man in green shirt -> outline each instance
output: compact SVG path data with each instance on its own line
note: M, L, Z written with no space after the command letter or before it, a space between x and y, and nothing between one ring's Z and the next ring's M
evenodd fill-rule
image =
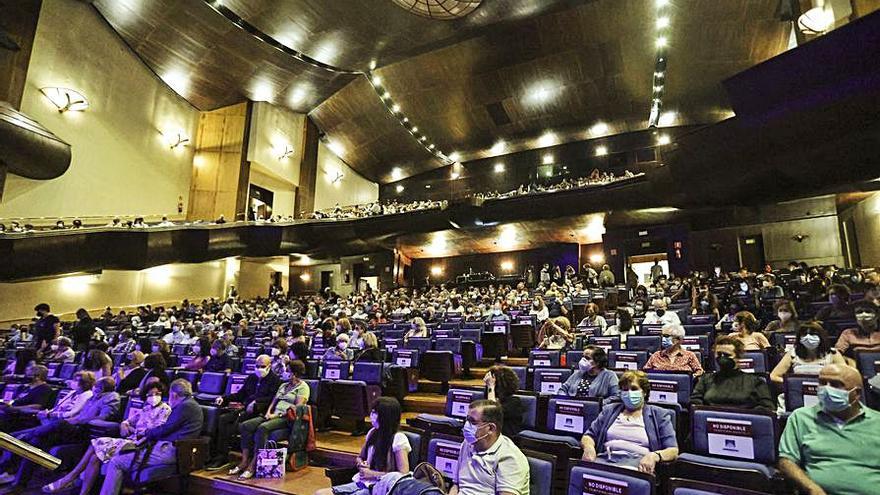
M819 403L812 407L803 407L794 411L788 421L780 442L779 450L780 458L778 467L785 476L796 484L802 493L813 495L863 495L874 492L880 485L880 470L877 465L877 454L880 450L880 413L862 405L859 400L863 383L860 373L855 369L845 365L830 364L824 367L819 374Z

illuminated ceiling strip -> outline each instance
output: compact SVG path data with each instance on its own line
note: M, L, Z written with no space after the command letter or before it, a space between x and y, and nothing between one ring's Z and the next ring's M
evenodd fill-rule
M667 34L670 29L670 24L668 12L668 8L671 3L667 0L655 0L657 16L655 41L656 51L656 57L652 82L652 92L650 109L648 123L648 127L658 127L663 104L662 100L665 93L666 85L667 52L668 44L668 39ZM660 19L664 20L662 23Z

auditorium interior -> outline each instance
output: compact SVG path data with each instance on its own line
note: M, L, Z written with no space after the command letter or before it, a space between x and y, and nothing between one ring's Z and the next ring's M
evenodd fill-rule
M0 0L0 368L0 493L258 495L714 495L880 495L880 0Z

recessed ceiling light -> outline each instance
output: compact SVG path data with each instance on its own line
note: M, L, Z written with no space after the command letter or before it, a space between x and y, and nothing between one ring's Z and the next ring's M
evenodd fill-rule
M460 157L460 154L457 152L452 152L448 157L450 160L455 162L459 161Z
M658 29L663 29L669 26L670 25L670 21L669 17L664 16L657 19L657 21L656 25Z
M557 136L551 131L547 131L538 139L538 143L540 147L545 147L550 146L556 143Z
M598 136L605 135L608 131L609 128L607 124L603 122L598 122L590 128L590 134L594 136Z
M381 78L377 76L373 76L372 79L371 78L373 84L377 86L381 84Z
M375 60L371 60L369 66L370 70L374 70L375 69L377 65L377 61L374 59Z
M665 47L668 43L668 39L665 37L661 36L656 39L656 46L659 48Z
M656 0L656 5L658 8L667 6L669 4L669 0Z
M409 119L406 117L405 116L402 120L402 122L407 123L409 122Z
M396 167L392 169L391 174L391 178L394 180L399 180L402 176L402 172L401 168L397 167Z
M416 127L414 126L411 130L411 132L415 133L418 132L418 127Z
M552 164L554 161L554 156L551 154L545 154L543 157L543 164Z
M389 99L391 95L390 94L388 91L384 91L382 95L382 98L387 99Z
M421 136L419 139L422 141L426 141L427 137L426 139L426 136Z
M602 145L595 147L595 155L598 156L604 156L608 154L608 150L606 146Z
M659 136L657 141L658 145L666 145L670 144L671 140L671 138L667 135L663 134Z
M426 184L425 187L425 189L430 189L431 187L431 185L430 184Z
M505 170L505 165L503 162L499 162L494 165L494 172L497 173L503 173Z
M460 176L460 174L459 173L454 171L454 172L451 173L450 178L454 180L459 178Z
M503 152L506 148L507 147L507 143L503 140L499 140L490 148L490 152L494 154L498 154Z
M398 104L394 104L391 109L392 109L393 112L396 113L400 112L400 107Z
M404 187L403 185L397 185L396 188L395 187L397 193L399 193L403 192L405 188Z
M435 148L435 145L433 144L431 144L427 147L432 150Z

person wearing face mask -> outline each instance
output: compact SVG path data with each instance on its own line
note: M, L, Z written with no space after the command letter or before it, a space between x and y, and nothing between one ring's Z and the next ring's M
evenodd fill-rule
M48 451L52 447L63 444L87 443L89 439L89 422L96 420L108 420L119 411L120 397L114 390L115 382L112 377L106 377L95 382L91 389L92 394L77 414L67 417L58 417L54 415L40 426L17 432L15 437L37 448ZM0 483L13 483L6 493L23 493L33 475L36 465L29 460L20 459L17 475L0 474ZM16 456L4 452L2 464L7 467L14 462ZM81 374L80 381L84 380Z
M621 344L626 344L627 336L631 334L635 334L635 323L633 319L634 308L623 306L619 306L615 316L616 324L608 327L602 335L609 336L619 335L620 337Z
M176 465L178 452L174 442L198 438L203 427L203 414L201 408L193 397L192 385L184 379L176 379L170 384L168 404L171 408L171 413L163 424L145 431L144 436L135 444L139 447L138 451L117 453L106 464L106 475L100 491L101 495L116 495L120 493L123 480L131 476L130 472L140 468L142 473L150 473L152 469L161 466ZM139 450L144 448L145 444L152 444L148 454ZM139 462L135 462L136 457Z
M878 325L878 307L870 302L863 301L854 306L854 311L857 327L844 330L841 334L836 344L836 349L849 359L855 359L855 351L880 351L880 325Z
M40 303L34 307L37 318L34 324L34 329L33 333L35 346L38 353L48 351L50 346L61 334L61 323L59 319L51 313L50 306L45 303Z
M201 337L191 348L191 354L194 358L184 365L183 368L187 370L198 371L203 370L208 363L211 357L211 344L208 337Z
M25 369L25 377L28 381L27 385L19 388L11 401L0 401L0 431L9 432L21 429L33 420L33 413L47 409L54 394L52 387L47 384L48 370L44 365L31 365Z
M533 300L532 305L529 312L530 315L535 315L539 325L549 318L549 310L541 296L536 295Z
M341 334L336 336L336 342L335 346L328 348L323 356L323 360L341 360L350 361L352 358L352 351L348 348L350 340L348 334Z
M143 367L145 356L142 352L137 350L131 352L128 357L128 361L127 365L118 369L115 377L117 381L117 387L116 391L121 394L126 394L131 390L136 389L148 371Z
M713 315L716 319L720 319L720 314L718 308L718 300L716 296L710 292L708 286L702 284L699 289L694 291L691 307L691 314L696 315Z
M695 378L703 374L703 369L695 353L682 348L681 344L685 334L685 329L680 325L665 325L661 331L661 350L652 354L644 366L645 370L666 371L681 371L691 373Z
M864 406L859 400L863 383L861 374L854 367L832 364L822 369L818 378L818 404L811 407L802 407L795 410L788 419L779 444L779 459L778 467L782 474L798 488L800 493L815 495L864 495L877 492L880 481L880 471L877 467L877 454L880 450L880 413Z
M650 383L646 374L641 371L630 370L625 372L620 379L619 402L613 402L604 406L598 417L594 420L582 437L583 460L614 464L635 468L644 473L654 474L657 463L675 461L679 452L672 412L661 407L645 404L650 393Z
M595 397L599 398L614 397L618 392L618 376L612 371L607 369L608 361L607 354L604 349L589 344L584 350L582 359L578 362L578 368L561 386L556 394L572 397Z
M254 372L247 376L241 388L235 392L215 399L215 406L228 408L219 415L216 434L212 435L211 452L211 458L205 468L212 471L223 469L228 463L228 456L230 449L230 441L241 423L258 417L262 417L282 382L281 377L272 370L270 357L264 354L256 357Z
M286 416L288 408L306 404L310 396L310 389L308 385L302 378L305 374L305 365L300 361L291 361L288 366L290 377L289 381L280 385L265 414L240 423L239 430L241 437L241 447L242 455L241 462L227 473L231 476L236 475L242 480L253 478L255 470L256 453L259 449L264 448L270 434L276 430L289 428Z
M145 434L148 429L155 428L165 423L171 412L171 407L161 399L165 389L161 383L155 382L146 387L143 399L145 404L139 409L133 409L128 419L120 423L119 438L111 437L100 437L92 439L89 447L79 462L71 471L61 478L43 487L43 493L57 493L69 490L78 478L82 477L82 484L80 488L80 495L86 495L91 491L100 476L101 466L117 454L133 450L138 447L137 443Z
M175 325L171 327L172 331L164 335L161 340L170 346L180 344L184 344L188 341L188 337L183 331L179 325Z
M94 373L87 371L81 371L74 374L73 378L67 382L67 387L73 391L55 405L51 410L38 412L37 417L42 421L56 419L67 419L76 416L82 409L88 400L92 397L93 393L92 389L96 381Z
M405 333L403 337L404 342L408 342L410 338L416 337L417 338L423 338L429 336L429 332L425 322L423 318L419 317L416 317L411 320L412 328Z
M599 327L599 331L596 335L603 335L607 327L607 322L603 316L599 314L600 310L597 304L591 302L586 305L585 310L585 316L577 326L580 327L588 326L593 327Z
M733 332L729 335L742 341L744 346L744 351L761 351L770 347L768 339L758 329L759 322L751 312L747 311L741 311L734 316L733 324L732 328Z
M770 273L766 273L761 276L761 283L762 285L758 296L762 299L776 299L784 297L784 290L780 287L776 285L776 277Z
M647 312L642 323L646 325L667 324L673 324L682 325L678 314L672 311L668 311L666 301L662 298L657 298L652 301L652 310Z
M716 339L713 349L713 353L718 364L718 371L706 373L698 380L690 399L691 404L748 409L759 409L772 412L775 408L767 383L754 374L741 371L737 359L741 359L745 351L742 341L730 336L721 336Z
M364 332L362 336L362 348L355 360L357 362L384 362L385 355L378 346L378 340L376 336L373 332Z
M139 396L141 391L145 386L154 381L158 381L167 387L170 381L167 375L166 370L167 364L161 353L152 353L144 357L144 368L146 372L137 387L128 391L129 396Z
M448 495L482 495L486 494L509 495L529 495L530 472L527 459L511 439L502 434L504 421L502 407L498 402L489 400L477 400L470 404L463 430L464 441L458 456L458 469L453 478L453 484L448 491Z
M119 333L118 342L113 346L112 351L114 353L118 353L125 354L131 352L134 348L137 343L133 336L131 329L126 329Z
M768 323L764 330L765 335L773 332L790 333L796 333L800 327L800 323L798 319L798 315L793 303L790 300L778 300L774 305L774 310L778 319L772 321Z
M541 326L538 332L537 337L540 343L538 349L558 350L562 349L574 341L574 336L570 330L570 324L565 316L556 318L548 318Z
M232 359L227 355L224 342L218 338L211 345L209 352L209 360L202 370L208 372L227 373L231 373L232 369Z
M843 356L834 349L830 347L827 332L822 326L816 323L802 323L797 333L797 342L794 348L784 354L782 358L772 371L770 375L771 381L778 384L784 383L784 376L789 373L800 375L818 375L821 369L830 364L846 364ZM779 394L778 399L779 404L777 412L781 415L786 411L784 394Z
M483 379L486 389L486 395L487 399L499 402L503 410L504 422L502 426L502 434L509 438L514 438L522 429L523 416L525 412L521 399L514 395L520 386L519 379L515 372L509 367L502 365L493 365L487 372Z
M829 287L828 292L828 300L831 304L820 309L814 318L819 321L836 320L852 320L854 317L853 307L849 301L851 295L850 290L847 286L840 284L834 284Z
M369 495L373 485L389 472L406 473L410 472L409 457L412 448L407 437L399 431L401 412L401 407L398 401L391 397L380 397L374 405L370 413L371 429L367 432L365 442L356 461L357 473L353 476L352 482L316 491L314 495Z
M73 363L75 356L75 351L71 348L72 342L66 337L58 337L50 347L48 354L44 353L44 362Z
M271 368L274 373L280 377L285 378L287 363L291 360L288 354L289 348L286 340L282 338L278 338L274 342L270 350L271 362Z

